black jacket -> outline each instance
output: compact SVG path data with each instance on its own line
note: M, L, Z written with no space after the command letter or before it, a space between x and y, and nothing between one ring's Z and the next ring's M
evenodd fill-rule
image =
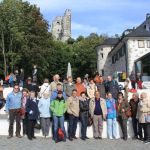
M89 100L87 98L86 100L82 101L84 100L80 100L79 102L80 114L82 113L89 112Z
M38 119L39 113L38 105L37 102L33 101L32 99L28 99L26 104L26 108L27 114L29 120L34 120ZM33 112L31 115L30 112L33 111Z

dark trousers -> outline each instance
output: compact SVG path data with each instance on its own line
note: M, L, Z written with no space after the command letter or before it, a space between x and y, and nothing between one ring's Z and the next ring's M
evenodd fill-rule
M141 123L141 125L144 131L144 140L146 140L150 141L150 123Z
M12 109L10 110L9 111L9 136L13 136L13 129L14 121L16 121L16 136L19 136L20 134L21 127L21 123L19 122L21 122L20 109Z
M76 134L77 125L78 119L79 118L73 115L69 115L69 123L68 132L69 138L73 138Z
M36 120L28 120L28 133L27 131L28 138L32 139L34 136L34 127L36 123Z
M150 141L150 123L146 123L147 136L147 140Z
M80 114L81 128L81 134L82 138L86 138L87 127L88 123L88 112L83 112Z
M135 117L132 117L132 124L135 138L136 137L138 137L138 134L140 138L144 137L142 135L142 129L138 121Z
M118 121L120 125L123 135L123 138L126 139L127 139L128 135L127 134L127 119L122 119L121 115L119 118L118 116Z
M28 127L28 120L27 113L22 120L23 126L23 135L27 135Z

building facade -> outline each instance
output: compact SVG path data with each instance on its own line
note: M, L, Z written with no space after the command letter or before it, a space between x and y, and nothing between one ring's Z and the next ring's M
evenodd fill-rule
M58 16L53 20L51 28L52 35L55 40L59 40L64 42L68 40L70 37L71 39L71 10L69 9L68 8L65 12L64 16Z
M106 41L102 44L96 47L98 59L97 60L97 69L101 75L102 71L104 76L113 75L117 73L118 72L126 72L128 76L129 75L132 73L137 73L135 65L136 60L140 59L140 58L149 53L150 53L150 16L148 13L146 16L146 20L140 25L136 28L130 29L126 29L128 30L124 31L121 37L115 44L115 41L113 46L111 42L106 44L105 43ZM105 48L110 50L106 50L102 53L107 57L101 57L101 50L104 46ZM148 72L146 76L150 76ZM142 74L143 72L144 71L139 72Z

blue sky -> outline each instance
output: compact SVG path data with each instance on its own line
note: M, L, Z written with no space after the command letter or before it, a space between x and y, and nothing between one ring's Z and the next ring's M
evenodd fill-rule
M145 19L145 17L146 13L150 13L150 0L26 0L28 1L32 4L36 4L40 9L45 19L51 24L52 20L56 17L54 16L59 16L64 14L65 9L71 9L72 11L72 37L76 38L80 35L86 36L93 32L100 34L107 34L110 36L117 34L121 34L125 29L135 27L142 23Z

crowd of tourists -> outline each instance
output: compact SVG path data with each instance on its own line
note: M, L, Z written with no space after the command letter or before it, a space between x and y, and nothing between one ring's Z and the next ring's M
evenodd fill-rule
M45 79L43 84L39 87L36 82L35 78L29 77L24 85L22 90L20 90L20 84L13 83L13 91L8 94L6 101L6 111L9 115L9 134L8 139L12 138L14 133L13 129L14 121L16 121L16 136L21 139L21 127L23 130L23 136L27 136L29 140L36 139L34 132L34 128L39 125L42 131L43 136L46 138L49 136L50 127L51 128L53 139L56 143L60 141L64 141L65 142L67 138L71 141L77 139L76 134L77 124L80 120L81 126L81 140L85 141L90 138L87 137L87 130L88 126L93 126L93 135L94 139L98 140L102 140L103 126L103 121L107 121L107 134L109 139L118 139L117 130L117 121L119 124L123 135L122 139L126 141L128 138L127 122L129 117L133 118L132 119L132 123L133 127L134 135L133 139L141 140L145 143L150 143L150 100L148 97L147 93L144 92L139 95L137 92L134 92L130 101L127 92L128 86L125 87L125 94L121 92L121 90L116 80L109 76L104 81L103 77L98 74L93 78L90 79L86 78L82 81L81 77L77 77L75 83L70 75L67 79L67 81L61 82L58 74L53 76L53 81L50 83L48 79ZM68 121L68 128L67 131L64 125L65 119ZM2 94L0 94L2 100L3 97ZM20 125L22 120L22 126Z

